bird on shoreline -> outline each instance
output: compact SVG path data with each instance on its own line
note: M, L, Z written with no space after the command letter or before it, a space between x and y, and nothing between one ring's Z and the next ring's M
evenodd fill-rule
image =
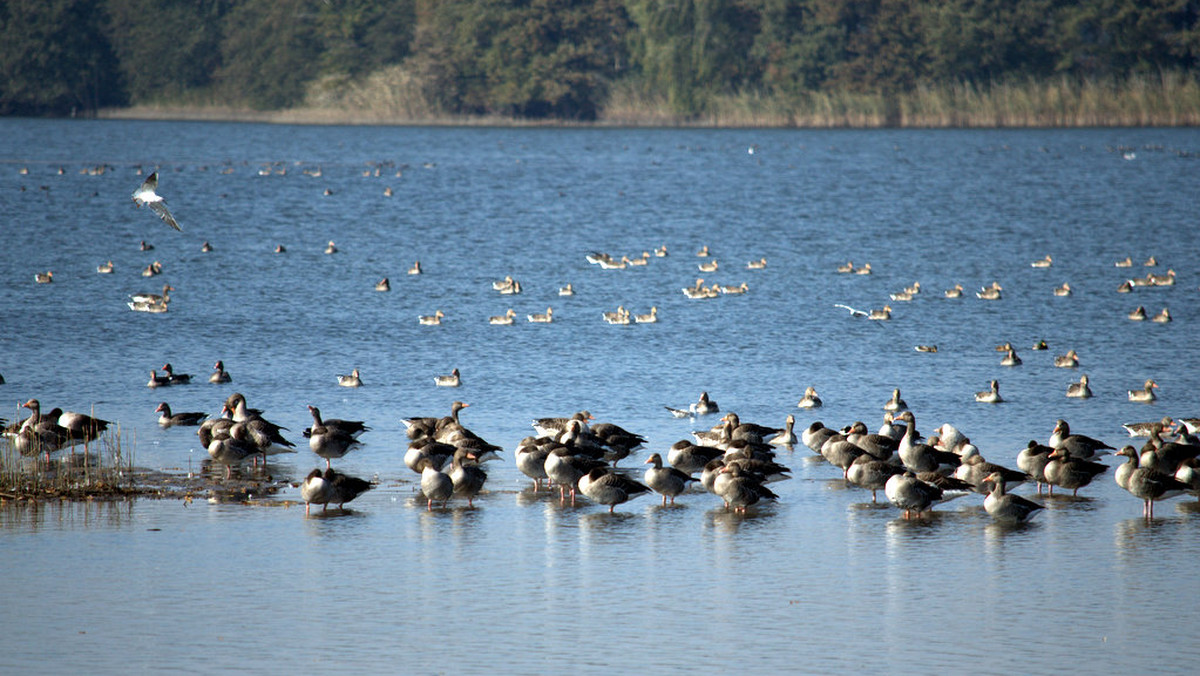
M169 210L163 198L157 194L158 173L154 172L132 193L132 199L138 207L147 206L153 211L168 225L181 232L180 226Z

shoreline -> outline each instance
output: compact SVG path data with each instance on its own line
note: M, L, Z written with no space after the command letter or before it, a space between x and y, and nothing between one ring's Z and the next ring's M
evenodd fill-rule
M343 109L306 107L267 111L225 106L162 106L137 105L128 107L99 109L93 119L112 120L229 122L323 126L491 127L570 128L736 129L741 128L839 130L898 129L1073 129L1096 128L1187 128L1200 126L1200 113L1160 119L1156 116L1137 115L1087 116L1072 121L1061 115L1008 120L985 116L971 121L959 116L910 114L889 122L884 115L848 114L839 121L817 116L784 116L768 113L743 120L743 116L712 116L691 120L660 114L627 114L604 117L593 121L550 120L533 120L499 116L462 116L414 117L368 113Z

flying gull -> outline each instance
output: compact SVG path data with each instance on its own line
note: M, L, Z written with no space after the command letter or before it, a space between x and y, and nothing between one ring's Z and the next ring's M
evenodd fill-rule
M162 197L156 193L157 181L157 172L153 172L131 196L137 206L147 205L152 210L167 224L178 231L182 230L168 209Z

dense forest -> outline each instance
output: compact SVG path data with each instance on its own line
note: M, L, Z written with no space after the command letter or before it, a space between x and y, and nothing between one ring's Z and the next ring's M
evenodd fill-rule
M914 92L954 92L957 99L1002 88L1053 91L1061 84L1109 83L1114 91L1151 85L1194 93L1200 44L1199 0L0 0L0 114L40 115L88 114L102 108L136 105L225 106L270 110L319 105L382 106L417 117L485 115L535 119L592 120L618 109L644 105L684 121L708 114L725 101L782 109L814 101L873 100L887 121L898 113L885 109Z

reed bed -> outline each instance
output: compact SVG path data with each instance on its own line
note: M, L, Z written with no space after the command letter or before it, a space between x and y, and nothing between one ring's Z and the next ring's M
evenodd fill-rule
M81 444L54 452L48 462L43 454L28 457L20 456L8 441L0 441L0 499L85 499L133 496L144 492L135 481L136 472L133 463L132 445L124 443L119 430L101 435L85 447Z
M595 123L496 116L466 116L446 113L424 96L419 80L401 67L390 67L360 79L326 77L312 84L304 106L275 111L260 111L198 100L178 105L159 104L101 111L102 118L226 120L300 124L493 125L502 126L557 126L734 127L869 128L892 127L943 128L1147 126L1200 126L1200 80L1188 73L1175 71L1121 78L1076 79L1067 77L981 83L967 81L923 86L901 93L834 91L811 91L792 96L752 91L711 96L694 115L673 110L663 92L648 91L634 80L614 83Z

